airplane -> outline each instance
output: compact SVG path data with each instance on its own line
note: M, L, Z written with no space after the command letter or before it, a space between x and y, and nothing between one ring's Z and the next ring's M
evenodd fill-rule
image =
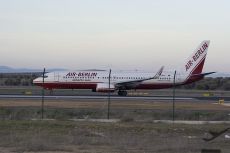
M45 74L44 77L39 77L33 80L34 84L50 90L55 89L90 89L94 92L113 92L117 91L119 96L127 96L127 90L135 89L159 89L170 88L176 85L176 86L188 84L202 79L207 75L211 74L216 72L202 73L205 60L210 42L209 40L203 40L200 44L189 57L184 64L180 69L169 72L163 72L164 67L162 66L157 73L149 72L125 71L97 70L87 70L50 72ZM175 73L175 79L173 78Z

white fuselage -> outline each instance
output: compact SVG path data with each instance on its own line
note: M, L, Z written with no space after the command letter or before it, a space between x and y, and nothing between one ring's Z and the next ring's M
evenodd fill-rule
M108 88L109 80L110 82L110 88L116 90L120 87L115 85L117 85L117 84L142 80L146 80L141 82L141 83L134 87L134 89L141 89L147 87L147 89L153 89L164 88L164 85L169 86L173 85L174 81L174 73L162 73L160 77L156 79L148 79L152 77L153 77L155 73L141 72L136 71L130 72L112 71L110 77L109 76L109 71L68 71L64 72L54 72L48 73L45 75L44 82L44 87L49 88L47 89L60 88L85 89L93 89L97 90L98 86L102 85L103 88ZM181 75L176 75L175 84L179 84L184 82L186 78ZM42 77L40 77L34 80L34 84L41 85L42 85L43 81ZM129 87L126 88L129 89Z

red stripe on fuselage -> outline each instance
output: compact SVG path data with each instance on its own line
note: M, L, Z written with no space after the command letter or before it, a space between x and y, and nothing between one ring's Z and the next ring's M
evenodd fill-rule
M94 83L76 83L68 82L70 83L62 82L45 82L44 84L42 83L34 83L35 85L43 87L49 89L96 89L97 84L96 82Z
M45 82L44 84L42 83L34 83L35 85L45 87L43 88L50 89L96 89L97 85L97 83L76 83L68 82L70 83L54 82L48 82L50 83ZM160 89L169 88L173 86L173 84L169 83L164 83L158 84L160 83L156 84L155 83L153 84L141 84L136 87L136 89Z

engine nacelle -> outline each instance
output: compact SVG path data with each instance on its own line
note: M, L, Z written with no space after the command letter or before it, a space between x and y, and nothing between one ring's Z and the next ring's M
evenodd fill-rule
M115 86L112 84L110 84L110 88L109 89L109 84L107 83L98 83L96 88L96 92L114 92L115 90Z

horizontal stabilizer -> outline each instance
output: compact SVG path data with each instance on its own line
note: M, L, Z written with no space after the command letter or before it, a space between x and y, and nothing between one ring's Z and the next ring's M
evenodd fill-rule
M209 75L217 72L208 72L206 73L194 74L191 76L200 76L205 77L203 76Z

